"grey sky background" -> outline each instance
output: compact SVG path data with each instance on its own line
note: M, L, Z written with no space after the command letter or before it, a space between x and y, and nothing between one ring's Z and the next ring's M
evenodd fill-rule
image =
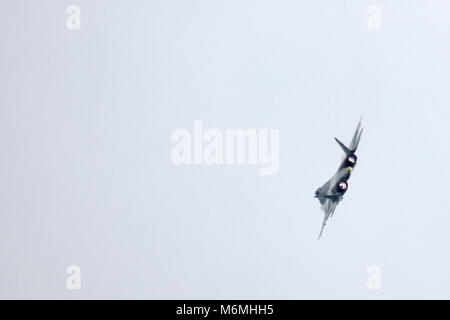
M0 5L0 262L0 298L241 299L245 298L322 299L345 299L450 298L450 206L448 201L450 92L450 1L217 1L2 1ZM275 176L259 176L259 166L175 165L170 161L171 133L176 128L192 129L193 120L201 120L205 128L280 128L280 172ZM358 154L358 164L350 180L348 191L326 228L322 240L317 240L323 216L313 192L335 173L343 154L333 139L334 135L348 144L362 113L364 130ZM80 265L82 289L74 292L66 289L66 267L72 264ZM66 7L72 3L81 6L81 30L66 29ZM366 28L366 7L372 4L381 6L381 29L376 31ZM366 289L366 269L370 264L381 267L381 290Z

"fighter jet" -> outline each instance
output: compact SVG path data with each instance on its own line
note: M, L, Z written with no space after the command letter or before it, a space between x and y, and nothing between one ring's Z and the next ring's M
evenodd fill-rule
M357 162L357 157L355 153L359 143L363 129L361 127L361 118L352 139L349 147L347 147L339 140L335 138L336 141L345 153L345 157L334 176L330 179L322 186L316 190L314 197L318 199L324 212L324 217L322 226L320 231L319 238L320 239L327 221L331 217L332 217L336 207L343 197L348 188L348 179L349 179L353 169Z

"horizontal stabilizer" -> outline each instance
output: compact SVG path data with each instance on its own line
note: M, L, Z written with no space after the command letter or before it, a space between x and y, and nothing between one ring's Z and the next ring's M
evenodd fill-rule
M336 141L346 154L349 154L350 152L350 151L340 140L335 137L335 139Z

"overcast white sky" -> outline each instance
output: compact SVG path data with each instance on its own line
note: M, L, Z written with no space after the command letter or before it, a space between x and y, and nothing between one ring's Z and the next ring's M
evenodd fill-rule
M384 299L407 298L450 298L450 207L448 199L450 118L450 1L270 1L266 0L128 1L2 1L0 5L0 229L0 298L140 298L159 299L274 298L297 299L329 298ZM278 175L260 176L258 166L174 165L170 159L172 130L180 127L192 130L193 120L201 120L205 128L259 128L280 130L280 165ZM362 113L364 130L358 154L358 164L349 182L349 189L326 228L322 239L317 241L323 215L313 192L335 173L343 154L332 138L336 136L348 144ZM66 7L72 3L81 7L81 30L66 29ZM66 267L73 264L81 266L81 290L66 289ZM366 25L368 4L381 7L381 30L369 30ZM381 271L381 290L368 290L366 267L377 264Z

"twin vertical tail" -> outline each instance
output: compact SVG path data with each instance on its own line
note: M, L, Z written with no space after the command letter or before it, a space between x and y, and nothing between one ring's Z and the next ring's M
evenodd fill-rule
M361 126L362 115L361 117L349 147L345 146L339 139L335 138L336 141L343 150L347 155L352 154L356 152L363 130Z

